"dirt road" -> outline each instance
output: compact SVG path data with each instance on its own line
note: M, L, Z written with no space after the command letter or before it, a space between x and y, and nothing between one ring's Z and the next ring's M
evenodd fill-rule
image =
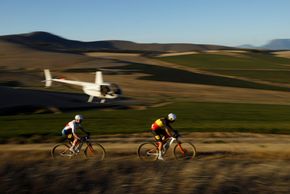
M217 157L230 158L247 158L251 159L255 158L276 159L283 159L290 160L290 135L259 134L245 133L229 133L216 132L212 133L193 133L183 134L181 140L192 142L196 147L198 152L197 159L200 160L204 160ZM95 137L91 140L101 143L105 148L108 154L108 159L119 159L119 157L130 159L137 159L136 152L139 144L143 142L153 140L149 133L143 134L119 135L106 135ZM0 157L2 160L5 155L15 152L22 155L26 155L25 153L31 153L36 152L49 157L50 151L54 144L55 143L45 143L41 144L4 144L0 145L0 149L2 153ZM166 156L171 159L172 154L169 151ZM27 158L30 158L28 154ZM27 157L23 157L24 160Z

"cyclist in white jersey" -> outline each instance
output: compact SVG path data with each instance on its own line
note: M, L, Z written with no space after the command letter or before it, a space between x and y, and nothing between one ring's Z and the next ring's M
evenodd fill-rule
M82 120L83 122L83 116L81 115L75 115L75 119L66 124L66 125L62 131L62 134L66 136L68 140L70 140L72 143L72 147L71 145L70 151L75 152L75 147L78 143L78 140L81 138L76 134L77 129L79 129L88 135L89 135L89 132L85 131L85 130L81 125Z

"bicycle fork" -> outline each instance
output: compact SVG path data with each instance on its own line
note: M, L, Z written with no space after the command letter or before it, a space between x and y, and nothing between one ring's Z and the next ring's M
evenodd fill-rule
M185 150L182 148L181 143L178 143L178 146L183 156L185 157Z
M87 145L91 153L94 154L95 152L95 151L90 143Z

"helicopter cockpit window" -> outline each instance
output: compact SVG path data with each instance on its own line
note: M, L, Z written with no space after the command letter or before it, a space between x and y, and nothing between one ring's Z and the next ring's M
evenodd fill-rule
M101 85L101 93L103 96L107 95L110 91L110 90L109 86L105 85Z

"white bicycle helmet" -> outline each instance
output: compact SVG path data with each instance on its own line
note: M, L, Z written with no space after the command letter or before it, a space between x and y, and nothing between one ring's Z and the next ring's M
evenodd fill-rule
M75 120L83 121L82 120L84 119L82 115L75 115Z
M174 122L176 119L176 115L172 113L170 113L169 115L168 113L167 119L172 122Z

